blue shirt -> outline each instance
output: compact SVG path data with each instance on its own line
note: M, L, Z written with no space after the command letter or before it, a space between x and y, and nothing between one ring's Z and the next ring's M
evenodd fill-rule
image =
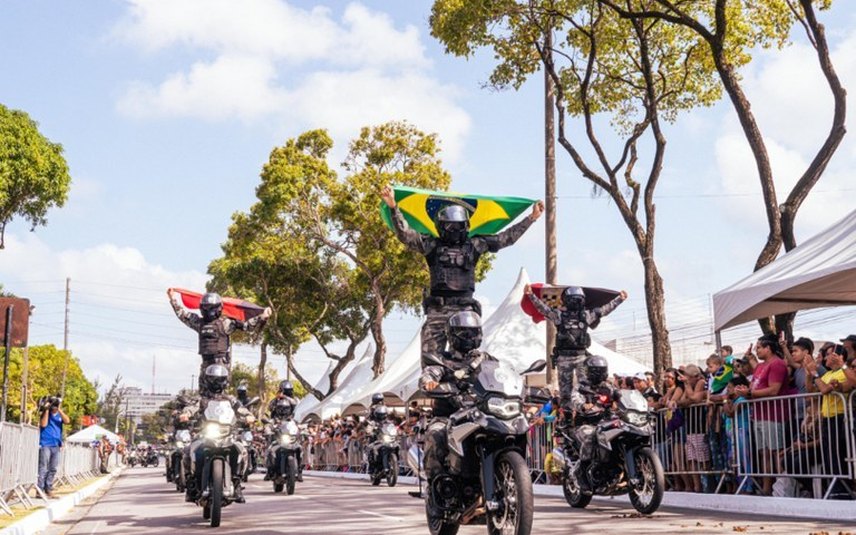
M56 413L49 413L46 427L45 427L40 430L40 447L57 447L62 446L62 430L63 422L61 414L57 411Z

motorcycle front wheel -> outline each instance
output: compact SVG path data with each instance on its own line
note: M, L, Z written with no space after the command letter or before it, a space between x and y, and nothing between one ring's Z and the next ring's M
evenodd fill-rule
M431 535L457 535L460 526L456 523L449 523L443 521L442 517L433 517L431 514L428 500L426 500L426 517L430 534Z
M209 502L211 510L211 516L210 523L211 527L216 527L220 526L224 479L224 463L222 459L212 459L211 471L210 492Z
M571 473L570 469L566 469L562 479L563 492L567 503L574 508L585 508L592 501L592 495L583 493L577 480L575 475Z
M390 488L396 486L399 469L398 456L394 453L390 453L388 457L387 483Z
M495 485L495 499L501 504L497 511L488 513L487 527L489 535L530 535L534 511L534 504L532 484L527 464L521 455L515 451L507 451L499 456L495 465L494 475Z
M646 447L636 451L635 458L637 473L640 479L640 486L630 491L629 498L634 508L641 514L652 514L659 508L664 494L665 482L663 467L659 458L651 448Z
M295 490L295 482L298 468L296 459L293 455L288 458L287 470L286 483L286 491L287 495L293 495Z

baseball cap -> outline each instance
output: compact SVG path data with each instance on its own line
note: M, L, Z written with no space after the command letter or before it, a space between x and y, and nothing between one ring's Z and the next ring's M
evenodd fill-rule
M647 381L648 379L647 375L643 372L637 372L633 377L634 380L642 380Z
M845 338L839 340L842 342L848 341L856 343L856 334L850 334Z

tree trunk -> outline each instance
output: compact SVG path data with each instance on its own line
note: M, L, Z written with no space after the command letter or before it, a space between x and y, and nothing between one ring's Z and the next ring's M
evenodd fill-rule
M314 395L320 402L327 396L316 388L299 373L295 366L293 361L294 355L291 346L288 346L286 354L287 367L295 379L301 383L301 384L308 393Z
M257 413L260 417L266 405L266 391L265 370L267 358L267 342L263 340L260 346L260 360L258 368L257 388L260 401L259 405L257 409Z
M659 273L656 263L653 258L649 256L643 260L644 276L645 283L644 285L649 326L651 330L652 340L654 372L656 377L660 377L665 369L672 367L672 356L668 330L666 326L665 306L663 280Z
M384 302L380 294L379 289L376 284L373 286L375 305L375 309L370 328L375 345L372 370L373 372L373 378L376 378L384 372L385 366L386 343L382 328L382 322L385 315L385 309Z

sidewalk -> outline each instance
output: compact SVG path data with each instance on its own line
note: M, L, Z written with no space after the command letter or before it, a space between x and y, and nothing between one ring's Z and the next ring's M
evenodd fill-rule
M691 510L700 510L796 519L834 519L841 522L852 521L856 524L856 501L840 501L797 498L772 498L755 496L720 494L701 494L677 492L665 492L661 507ZM304 474L322 477L349 479L368 479L368 475L352 473L316 471L305 471ZM564 498L561 486L537 484L533 486L534 494L539 496ZM617 503L631 507L627 495L614 497L595 497L594 501ZM414 477L399 477L398 482L414 486L418 483Z
M28 535L36 533L44 529L67 514L76 506L105 486L113 482L121 473L122 469L117 469L108 475L100 477L81 489L58 499L52 500L45 506L34 510L26 516L0 531L0 535Z

